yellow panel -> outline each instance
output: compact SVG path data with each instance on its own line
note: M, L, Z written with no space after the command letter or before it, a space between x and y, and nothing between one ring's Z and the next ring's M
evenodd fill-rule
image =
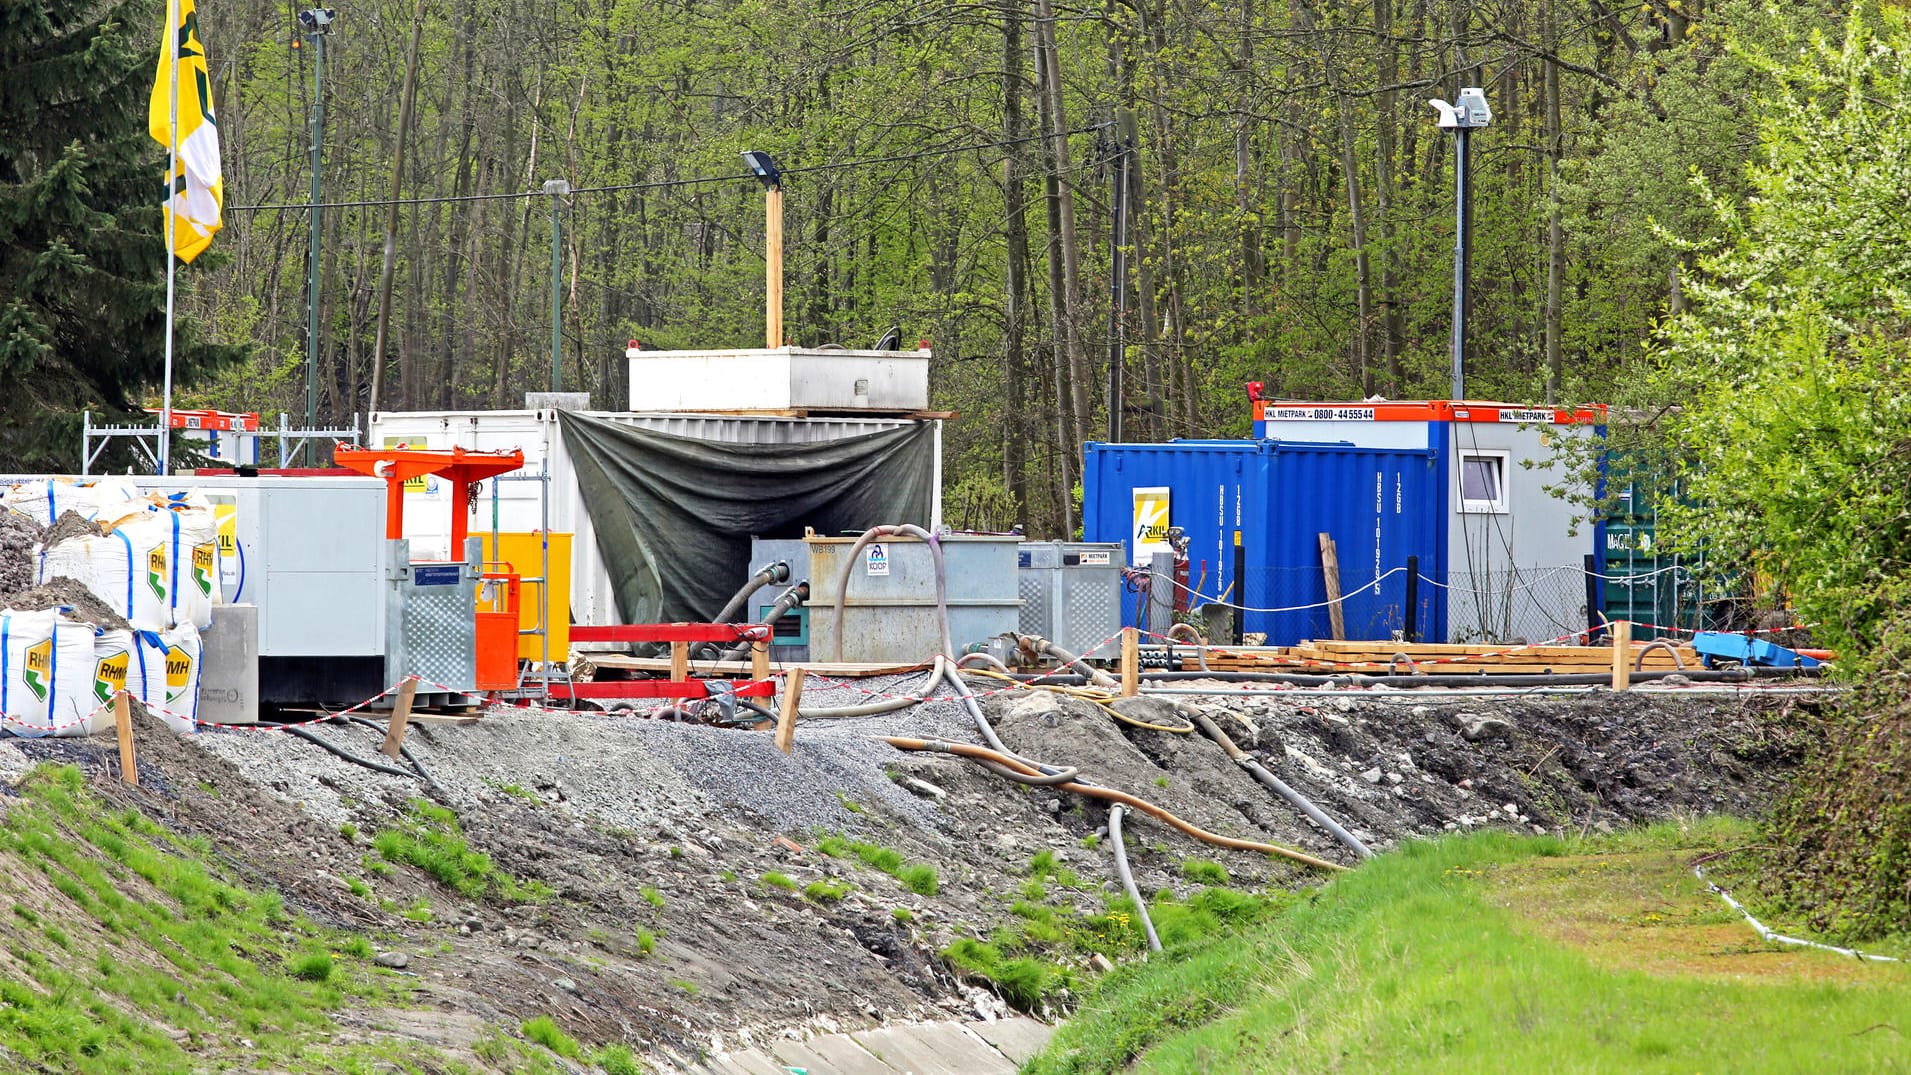
M569 609L572 533L552 531L549 535L549 564L552 599L550 611L552 619L549 648L551 659L556 662L567 661L569 644ZM504 553L500 557L493 548L491 532L487 530L473 534L482 539L485 561L503 561L511 564L508 570L526 578L536 578L542 569L540 561L540 532L502 532L497 537ZM521 587L520 610L520 628L529 630L538 626L538 584L526 583ZM519 647L519 659L539 660L542 652L541 641L536 635L521 635ZM487 564L486 571L501 570Z

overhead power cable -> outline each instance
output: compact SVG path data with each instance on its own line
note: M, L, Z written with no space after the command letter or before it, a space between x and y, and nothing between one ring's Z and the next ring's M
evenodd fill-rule
M316 203L296 202L225 206L226 213L296 210L389 207L507 200L548 196L541 189L487 194L442 196L405 199L377 199ZM835 171L938 157L954 156L974 151L1001 148L1040 140L1050 135L1036 134L1018 138L925 150L910 153L780 168L784 176ZM727 175L572 188L569 195L645 190L654 190L737 183L757 179L751 172ZM1105 122L1064 131L1063 137L1096 132L1111 125Z

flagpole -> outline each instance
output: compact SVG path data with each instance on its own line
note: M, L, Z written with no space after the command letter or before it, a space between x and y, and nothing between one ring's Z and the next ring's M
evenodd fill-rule
M156 456L159 476L170 474L170 435L172 411L172 382L173 366L177 213L173 205L179 169L178 133L178 65L179 51L178 0L168 0L167 25L168 48L170 57L168 79L170 87L169 162L163 211L167 250L166 301L162 408Z

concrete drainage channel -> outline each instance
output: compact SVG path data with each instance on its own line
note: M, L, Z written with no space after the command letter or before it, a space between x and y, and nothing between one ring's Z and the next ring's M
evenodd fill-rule
M989 1022L946 1022L893 1026L866 1031L817 1035L802 1041L785 1037L769 1046L711 1058L692 1070L705 1075L988 1075L1011 1075L1042 1049L1053 1029L1033 1019L1018 1017Z

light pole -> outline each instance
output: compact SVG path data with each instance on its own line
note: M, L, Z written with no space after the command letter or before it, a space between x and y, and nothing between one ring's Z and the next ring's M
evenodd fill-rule
M1456 401L1465 399L1464 374L1471 220L1470 215L1469 135L1472 131L1490 126L1492 115L1482 88L1471 87L1461 89L1457 105L1436 98L1428 102L1438 113L1438 127L1454 131L1456 142L1456 238L1454 292L1451 339L1451 398Z
M314 82L310 158L310 226L308 268L308 318L306 348L307 397L306 426L308 430L317 428L316 411L317 393L316 378L320 292L322 216L321 201L321 176L323 121L323 64L326 41L331 33L337 9L311 8L299 12L297 18L314 49ZM304 460L308 466L314 465L316 445L307 437Z
M567 180L558 179L546 181L543 190L551 197L552 231L551 366L550 389L552 393L560 392L562 380L561 367L562 198L570 192L570 185Z
M783 346L783 193L780 186L781 174L770 155L761 151L750 150L741 154L766 191L766 348L773 349Z

